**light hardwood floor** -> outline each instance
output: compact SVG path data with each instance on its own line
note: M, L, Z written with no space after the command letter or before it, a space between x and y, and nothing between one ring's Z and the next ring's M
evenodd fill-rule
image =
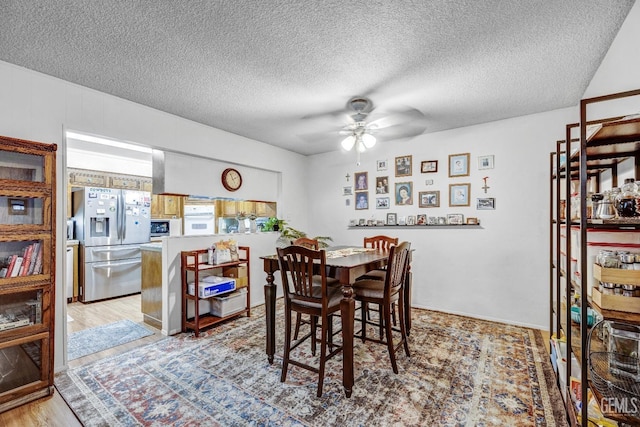
M138 323L143 323L143 317L140 308L140 294L95 303L85 304L79 302L67 304L68 321L67 326L68 333L76 332L85 329L125 319L129 319ZM53 395L18 407L0 414L0 427L23 427L27 426L68 427L82 426L57 390ZM147 324L143 325L149 329L155 331L153 335L116 347L97 353L92 354L69 362L68 367L73 368L110 356L116 355L129 350L164 338L160 331Z

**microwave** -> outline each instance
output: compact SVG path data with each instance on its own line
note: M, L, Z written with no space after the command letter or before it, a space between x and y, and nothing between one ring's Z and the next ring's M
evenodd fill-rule
M151 228L150 233L150 237L177 236L182 236L182 222L179 218L177 219L152 219L150 225Z

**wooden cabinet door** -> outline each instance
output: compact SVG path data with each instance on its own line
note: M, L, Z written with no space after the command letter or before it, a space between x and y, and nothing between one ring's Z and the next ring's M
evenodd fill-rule
M271 202L255 202L256 210L256 216L261 217L275 217L276 215L275 203Z
M180 217L180 204L181 196L163 196L164 199L163 204L164 215L174 217L172 216Z
M237 202L233 201L224 201L222 204L222 215L226 217L235 217L236 213L238 212L237 207Z
M163 210L164 209L163 202L161 199L162 196L152 194L151 199L151 217L154 218L161 218Z
M255 203L251 201L239 201L238 203L237 201L237 206L238 212L242 212L246 215L244 216L248 216L251 214L255 213Z

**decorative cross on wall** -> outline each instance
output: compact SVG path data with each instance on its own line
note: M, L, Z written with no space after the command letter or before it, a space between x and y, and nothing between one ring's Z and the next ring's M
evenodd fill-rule
M350 175L347 173L345 176L347 182L349 182Z
M488 177L483 177L484 185L485 186L481 187L484 191L485 195L486 194L488 189L491 188L487 185L487 181L489 177L487 176Z

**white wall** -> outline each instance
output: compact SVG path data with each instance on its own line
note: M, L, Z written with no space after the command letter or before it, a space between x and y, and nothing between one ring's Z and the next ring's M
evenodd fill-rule
M385 234L411 241L413 250L413 302L415 306L546 329L548 328L549 246L548 220L549 154L564 131L564 125L575 117L576 109L572 108L420 136L410 141L380 144L362 155L361 166L356 166L354 153L331 153L312 157L309 173L326 177L320 182L308 182L308 192L315 195L316 203L310 207L309 220L311 234L328 234L339 244L359 244L366 235ZM372 184L377 176L389 175L390 183L412 180L414 188L414 206L396 206L392 198L390 209L355 210L353 200L350 206L345 206L346 196L342 196L342 187L348 184L344 177L348 172L351 176L360 171L367 171ZM444 216L448 213L462 213L465 217L479 217L481 229L432 228L426 227L418 229L386 228L346 229L349 218L369 218L384 219L388 212L394 212L401 216L423 213L429 216ZM471 207L448 207L448 191L450 183L471 183ZM470 177L448 178L448 154L470 153ZM413 176L395 179L392 167L395 156L413 155ZM418 208L418 191L440 190L440 208ZM480 197L496 197L496 210L476 210L476 200ZM478 170L478 155L495 155L495 169ZM420 174L422 160L438 160L438 173ZM391 170L376 172L376 160L388 160ZM487 194L481 189L485 175L489 177ZM375 194L370 190L370 206L374 207ZM425 185L425 179L434 179L434 185Z

